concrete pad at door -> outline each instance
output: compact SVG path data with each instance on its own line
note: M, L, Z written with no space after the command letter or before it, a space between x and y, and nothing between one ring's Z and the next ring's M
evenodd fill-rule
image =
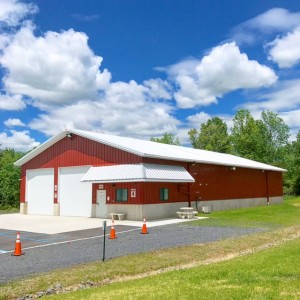
M40 233L51 234L55 234L64 232L68 232L102 227L102 220L100 219L79 217L72 217L50 216L31 215L15 214L2 214L0 217L0 228L8 230L23 231Z
M49 234L56 234L66 232L76 231L97 228L101 228L105 219L81 217L73 217L51 216L30 215L16 214L0 214L0 229L10 230L31 232ZM184 222L193 221L193 219L165 219L163 220L147 221L147 227L153 227ZM142 221L135 221L125 220L121 221L115 220L113 224L118 225L141 227L142 225ZM107 226L111 226L111 220L106 218Z

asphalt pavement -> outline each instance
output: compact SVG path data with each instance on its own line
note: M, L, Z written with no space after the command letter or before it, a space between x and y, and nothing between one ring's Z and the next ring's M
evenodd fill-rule
M160 249L200 243L205 243L238 236L245 235L260 231L260 229L248 228L226 227L208 227L194 226L187 224L174 224L155 227L148 229L149 234L140 234L141 228L131 227L123 228L115 225L117 235L116 239L111 240L106 237L106 260L131 254L145 252ZM95 261L102 261L103 253L103 229L99 235L92 238L79 239L75 241L59 243L46 246L36 247L24 250L25 254L17 257L11 255L11 253L5 253L0 255L0 283L3 283L31 275L68 267L83 263Z

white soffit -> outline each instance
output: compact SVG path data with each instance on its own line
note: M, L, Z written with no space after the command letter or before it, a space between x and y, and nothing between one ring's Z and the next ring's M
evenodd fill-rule
M89 171L85 174L81 180L81 182L98 182L102 183L113 182L176 182L180 183L185 182L195 182L194 178L186 171L184 167L178 166L165 165L151 164L125 164L123 165L115 165L107 166L91 167Z

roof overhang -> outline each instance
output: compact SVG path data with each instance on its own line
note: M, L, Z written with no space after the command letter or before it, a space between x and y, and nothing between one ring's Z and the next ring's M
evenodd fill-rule
M151 158L190 163L198 163L218 165L241 168L256 169L264 171L276 171L283 172L287 171L284 169L240 157L228 154L220 153L198 149L164 144L148 141L109 135L73 129L68 129L55 136L31 151L13 164L20 167L59 141L67 137L71 134L78 136L124 151L140 157Z
M188 173L184 167L180 166L167 165L149 164L124 164L122 165L101 166L95 167L91 167L81 180L81 182L107 183L128 182L163 182L182 183L195 182L194 178Z

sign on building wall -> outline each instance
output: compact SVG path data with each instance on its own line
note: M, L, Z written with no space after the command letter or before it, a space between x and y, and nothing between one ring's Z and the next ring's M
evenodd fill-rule
M131 197L134 198L136 197L136 189L131 189Z

